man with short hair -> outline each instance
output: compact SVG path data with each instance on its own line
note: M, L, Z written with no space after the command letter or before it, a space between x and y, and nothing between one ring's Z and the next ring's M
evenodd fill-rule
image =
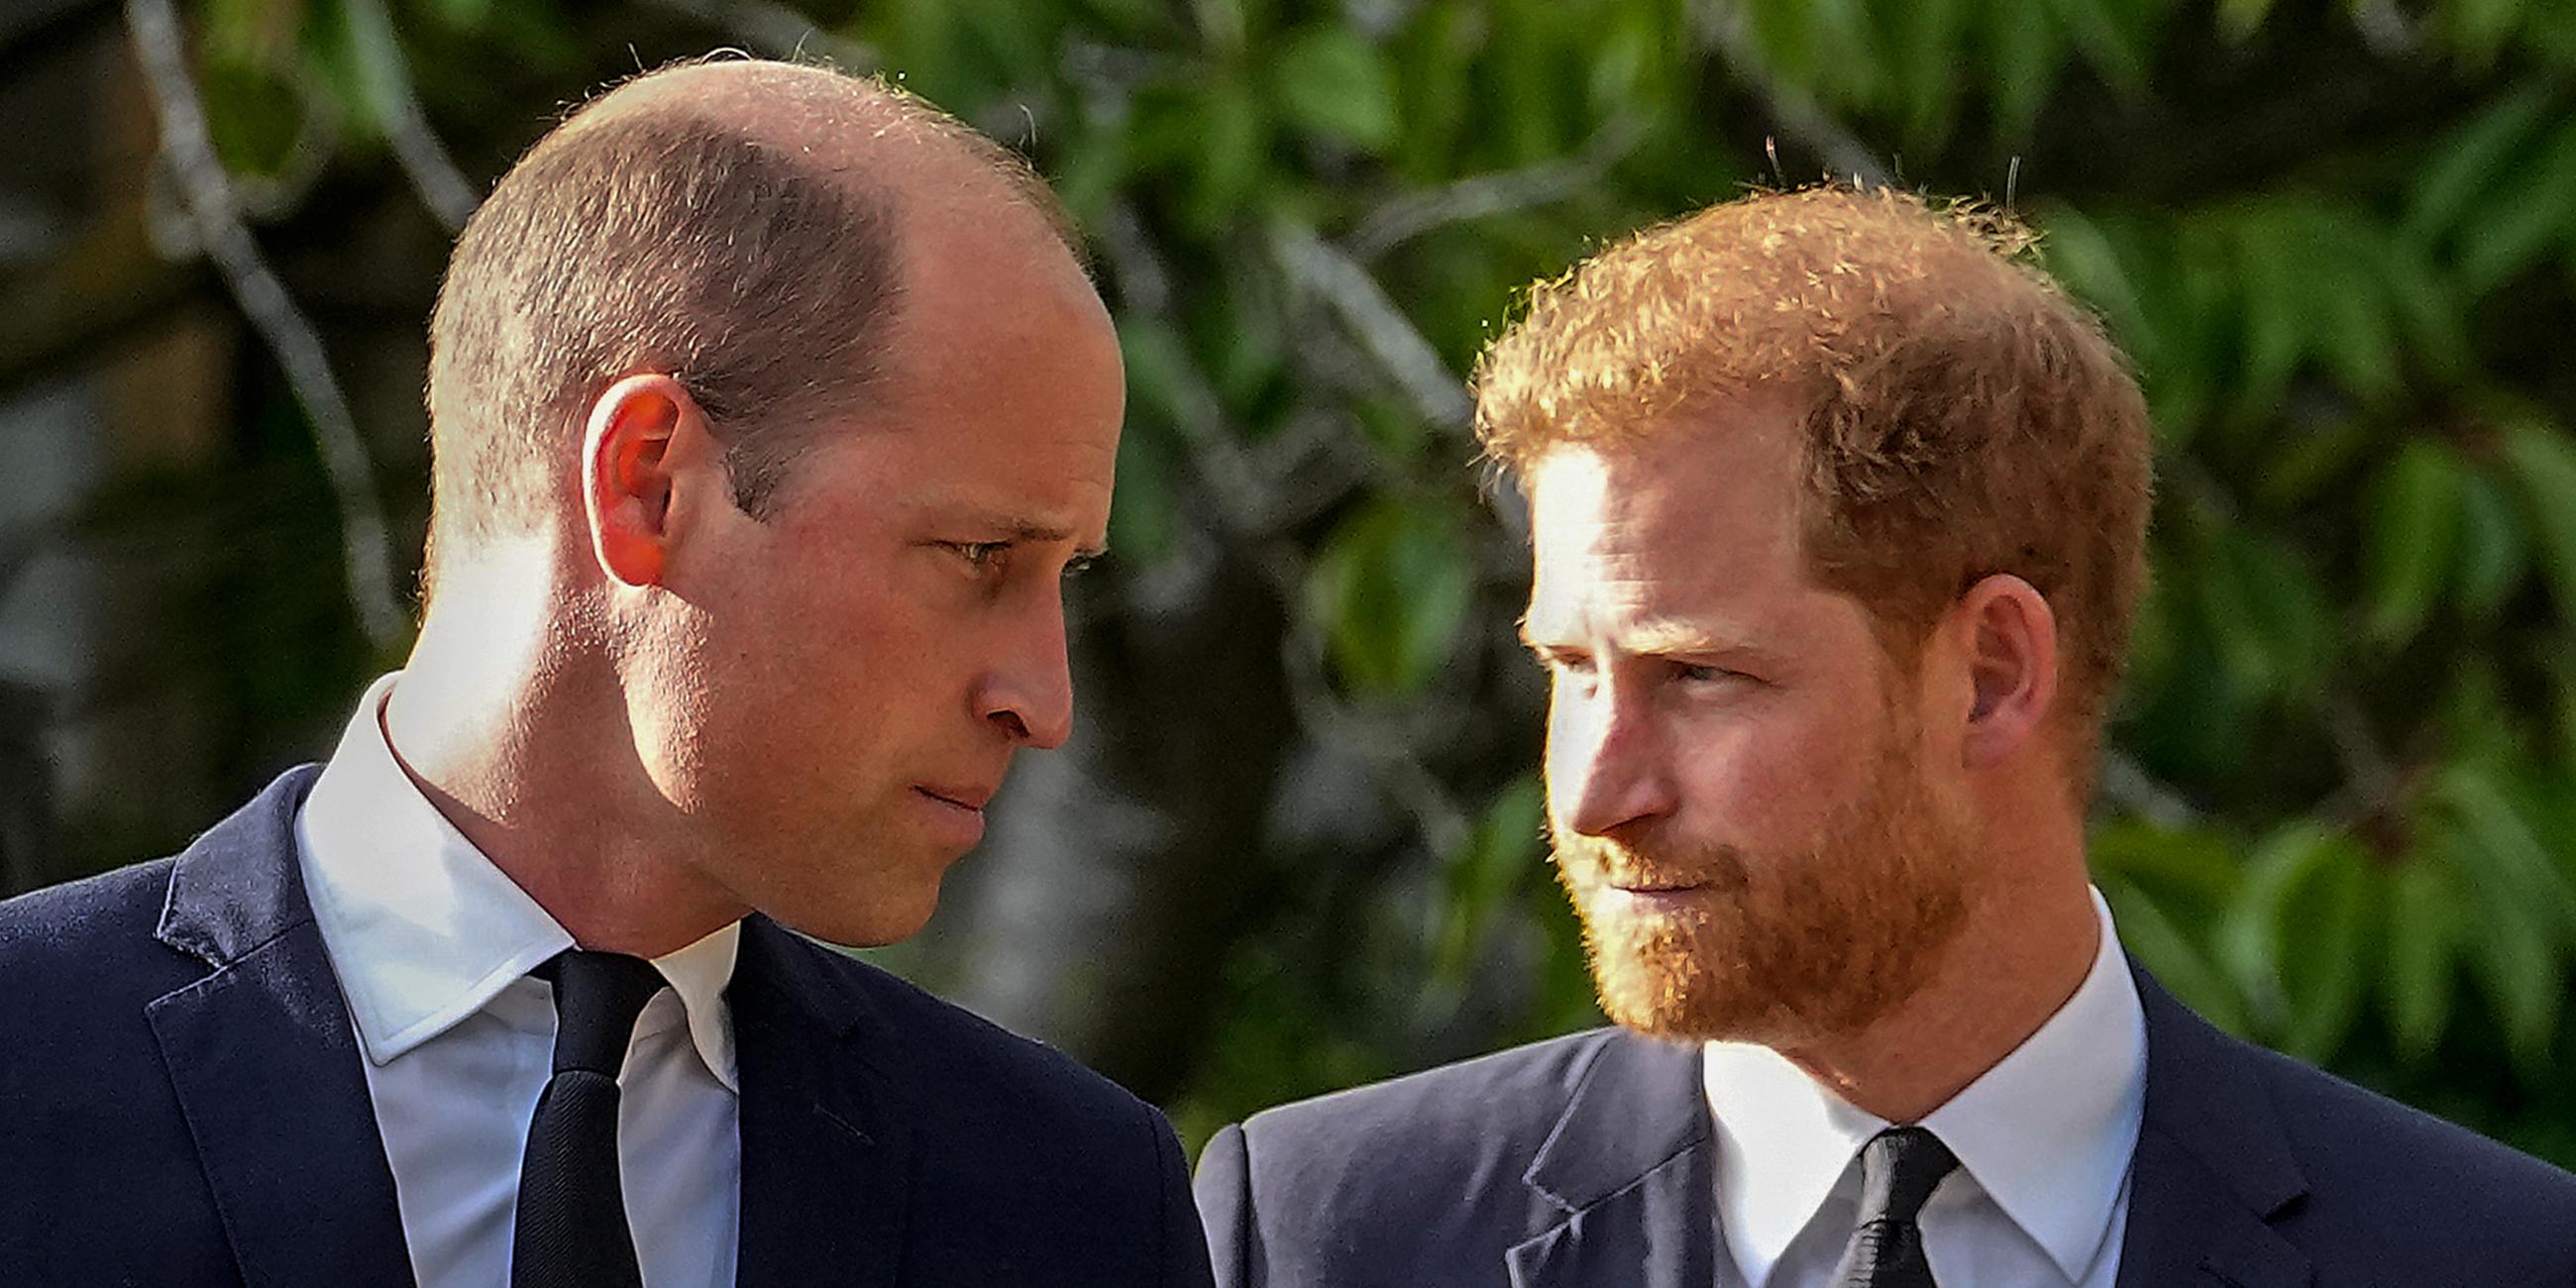
M2008 220L1881 190L1761 193L1634 236L1544 288L1480 368L1479 434L1530 499L1535 570L1524 636L1553 679L1546 768L1557 872L1579 912L1610 1027L1260 1114L1211 1140L1196 1181L1221 1284L1557 1288L2126 1288L2576 1284L2576 1178L2209 1028L2128 960L2084 866L2085 799L2142 579L2151 454L2140 394L2096 322L2018 258L2028 238Z
M579 111L520 160L459 238L432 325L433 592L408 666L370 688L327 767L294 770L178 856L0 904L0 990L13 1000L0 1068L0 1283L191 1285L1195 1285L1208 1275L1177 1140L1156 1111L1075 1064L816 943L887 944L920 927L1018 749L1059 745L1072 719L1061 582L1102 546L1124 399L1118 344L1043 185L998 147L900 91L810 66L730 60L644 75Z

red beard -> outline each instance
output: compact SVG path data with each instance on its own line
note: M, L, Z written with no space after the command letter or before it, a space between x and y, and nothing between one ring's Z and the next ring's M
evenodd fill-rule
M1558 835L1556 871L1584 924L1587 950L1603 1009L1615 1022L1645 1034L1691 1040L1739 1040L1786 1048L1864 1030L1910 998L1929 977L1965 919L1973 844L1961 812L1944 808L1912 762L1910 742L1892 732L1869 785L1860 799L1833 814L1819 839L1799 852L1753 855L1733 846L1672 841L1648 830L1624 837Z

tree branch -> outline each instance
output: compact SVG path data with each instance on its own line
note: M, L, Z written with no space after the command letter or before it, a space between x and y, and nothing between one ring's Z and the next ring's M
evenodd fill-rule
M1752 38L1741 3L1722 1L1708 6L1704 32L1734 81L1763 103L1766 113L1787 139L1824 159L1831 174L1863 187L1884 186L1889 174L1874 152L1815 99L1787 83L1773 71Z
M371 460L319 336L265 260L242 217L227 175L213 149L199 97L188 72L181 28L171 0L125 0L129 30L162 130L162 153L177 179L200 245L219 270L253 328L269 345L313 428L316 444L340 512L345 583L361 627L373 648L389 653L409 634L410 619L394 588L389 530L373 481Z
M1274 229L1273 249L1290 278L1323 299L1426 420L1453 431L1467 426L1472 409L1464 390L1464 381L1449 368L1368 271L1352 256L1326 242L1301 225L1282 220Z
M426 206L451 233L460 230L479 202L475 188L462 174L431 127L413 83L390 16L381 0L347 0L350 21L365 28L366 38L385 53L384 66L379 69L390 81L392 115L385 123L389 143L399 165Z
M1646 134L1638 118L1622 114L1603 125L1576 155L1513 170L1476 175L1390 200L1369 214L1343 241L1354 260L1370 264L1398 245L1442 227L1566 200L1596 186L1609 170L1634 151Z
M2099 793L2103 800L2118 811L2170 830L2188 827L2199 820L2201 812L2176 790L2154 778L2134 757L2115 747L2106 747L2101 754Z

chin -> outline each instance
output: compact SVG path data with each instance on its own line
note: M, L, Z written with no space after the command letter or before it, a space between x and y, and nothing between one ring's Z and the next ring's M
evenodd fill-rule
M771 912L772 918L801 934L838 947L856 949L883 947L907 940L922 930L937 907L936 888L921 897L892 899L872 893L865 908L842 910L815 910L809 915L789 916Z
M1600 1003L1612 1021L1645 1035L1679 1040L1748 1042L1782 1049L1862 1033L1915 998L1955 938L1956 913L1940 912L1925 923L1885 927L1809 928L1806 934L1780 934L1770 928L1662 923L1644 925L1600 919L1587 924L1587 950Z

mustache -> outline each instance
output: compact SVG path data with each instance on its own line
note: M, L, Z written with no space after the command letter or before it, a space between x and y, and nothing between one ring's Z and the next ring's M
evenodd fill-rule
M1736 847L1716 844L1669 843L1652 836L1621 838L1572 834L1551 830L1555 861L1568 876L1584 885L1606 885L1629 889L1706 887L1723 892L1739 890L1748 885L1750 865L1744 852Z

